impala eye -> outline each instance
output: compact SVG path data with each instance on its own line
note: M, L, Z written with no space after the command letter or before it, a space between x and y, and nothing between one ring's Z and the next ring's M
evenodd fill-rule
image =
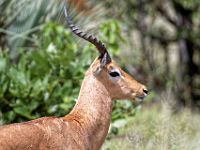
M117 71L116 70L109 72L109 75L112 77L119 77L120 75L121 74Z
M111 75L109 76L116 77L121 75L117 72L110 72L109 74Z

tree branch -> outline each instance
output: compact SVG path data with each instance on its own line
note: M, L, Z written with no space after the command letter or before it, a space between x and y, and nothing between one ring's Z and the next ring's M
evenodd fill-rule
M173 38L165 37L161 35L155 34L151 32L146 32L145 35L155 40L157 40L161 43L165 43L176 42L177 40L177 38Z
M176 21L172 19L170 15L165 11L167 10L162 9L164 8L158 7L156 8L159 13L164 17L165 17L166 20L172 24L172 25L177 26L177 25Z

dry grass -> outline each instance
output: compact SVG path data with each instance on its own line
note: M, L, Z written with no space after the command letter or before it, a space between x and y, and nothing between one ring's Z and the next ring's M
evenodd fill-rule
M135 118L128 123L128 125L120 129L120 134L106 141L101 150L133 150L131 149L138 150L200 150L200 115L191 113L190 111L185 109L181 112L177 114L173 114L169 106L165 104L160 106L160 108L156 107L149 109L143 109L142 113L137 114Z

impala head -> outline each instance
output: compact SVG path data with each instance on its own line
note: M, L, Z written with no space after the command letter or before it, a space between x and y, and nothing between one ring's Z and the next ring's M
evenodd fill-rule
M72 22L67 13L66 8L64 8L65 15L67 22L68 25L73 33L82 38L88 41L94 45L95 45L100 54L98 58L96 58L90 67L91 70L96 79L100 81L105 87L109 93L112 99L130 99L139 98L143 99L148 93L148 91L145 86L137 81L119 67L111 58L107 50L102 42L97 39L97 38L87 34L78 29Z

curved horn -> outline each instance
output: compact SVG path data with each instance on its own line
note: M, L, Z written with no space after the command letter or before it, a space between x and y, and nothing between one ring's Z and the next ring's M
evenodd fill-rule
M76 27L73 23L68 15L68 14L65 6L64 8L64 12L67 22L68 25L73 33L82 38L88 41L94 45L95 45L100 54L100 58L104 58L103 57L106 52L107 58L107 62L108 64L111 60L111 59L107 50L102 42L95 37L91 35L89 35L85 33Z

